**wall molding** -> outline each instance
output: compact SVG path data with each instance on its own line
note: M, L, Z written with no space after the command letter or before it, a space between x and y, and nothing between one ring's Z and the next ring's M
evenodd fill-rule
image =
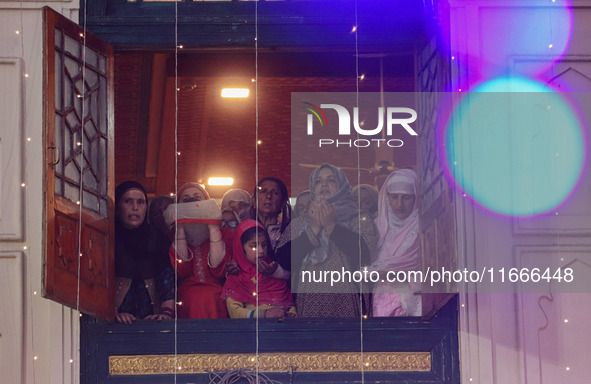
M0 164L3 170L10 170L10 172L0 172L0 241L5 240L17 241L23 239L24 233L24 211L23 207L24 187L20 184L27 181L23 177L23 162L24 155L23 148L24 114L25 107L24 98L24 65L21 58L0 58L0 87L6 95L10 95L9 102L0 104L0 114L3 120L0 130Z

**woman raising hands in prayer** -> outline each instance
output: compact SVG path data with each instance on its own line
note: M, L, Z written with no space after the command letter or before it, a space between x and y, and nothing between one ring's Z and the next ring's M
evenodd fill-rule
M293 220L280 239L277 254L278 263L283 267L292 266L292 276L295 280L296 294L296 307L299 315L303 317L357 317L370 312L369 295L363 293L358 283L342 281L334 284L309 281L301 278L304 272L317 275L329 271L358 271L368 265L377 239L377 232L369 214L360 214L353 204L350 198L352 188L343 172L330 164L323 164L310 175L310 189L312 193L312 200L307 217L299 217Z
M177 204L169 206L165 214L169 220L175 215L183 218L176 220L176 233L170 251L170 258L176 265L179 281L178 291L179 307L179 318L224 318L228 316L226 307L220 297L225 275L225 265L231 256L233 232L220 228L221 211L214 200L210 200L208 192L197 183L188 183L179 188ZM174 208L178 211L167 211Z

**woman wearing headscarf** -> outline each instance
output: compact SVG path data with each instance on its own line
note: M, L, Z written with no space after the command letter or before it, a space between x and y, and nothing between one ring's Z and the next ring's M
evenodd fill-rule
M389 272L421 270L418 207L417 209L418 181L417 173L410 169L401 169L392 173L386 180L379 193L378 216L375 221L379 232L378 250L375 258L370 267L370 271L377 271L381 274ZM420 283L398 283L378 282L374 288L373 303L373 316L421 316L421 306Z
M155 319L160 320L174 317L174 275L168 256L168 239L146 221L147 197L144 187L136 181L126 181L117 186L115 193L116 216L115 227L115 281L116 291L115 295L116 321L123 323L131 323L137 319Z
M251 197L247 191L240 189L230 189L223 195L221 203L221 209L224 210L228 208L232 209L236 213L238 217L240 222L250 218L251 201Z
M299 194L296 198L294 209L293 208L294 213L294 217L308 216L308 211L311 201L311 191L305 190Z
M370 185L366 184L361 184L354 187L352 191L352 199L353 203L360 211L369 213L373 218L377 217L378 203L378 190L374 187Z
M178 308L178 317L195 319L210 318L228 318L225 304L220 297L225 275L225 265L231 256L233 233L228 230L220 228L221 213L215 201L210 199L208 192L197 183L187 183L180 188L177 194L177 204L169 206L165 214L168 223L176 223L176 232L173 244L170 248L170 257L172 262L176 262L176 268L179 281L178 288L178 298L181 303Z
M369 295L363 293L362 287L357 283L350 281L343 281L332 284L328 282L321 283L303 279L306 274L320 276L326 271L347 271L353 273L368 265L377 239L377 233L370 215L360 213L353 205L350 196L352 188L343 172L330 164L323 164L310 175L310 188L312 195L312 200L307 217L299 217L293 220L280 239L277 254L278 263L286 269L292 268L292 278L296 280L293 285L296 289L296 307L299 315L303 317L356 317L369 312Z
M266 229L270 239L273 251L276 249L279 238L285 231L291 220L292 212L289 202L289 195L286 185L280 180L274 177L265 177L259 181L253 192L252 201L252 205L249 218L259 221Z

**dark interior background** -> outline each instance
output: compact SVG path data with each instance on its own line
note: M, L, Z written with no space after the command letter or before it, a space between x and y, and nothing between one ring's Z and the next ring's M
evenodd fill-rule
M187 52L179 48L177 59L173 52L143 52L119 50L115 57L115 129L116 183L132 178L141 181L151 195L169 194L175 191L175 174L179 186L188 181L206 182L209 176L232 176L235 180L233 187L207 187L212 197L220 198L228 188L243 188L251 192L257 180L255 154L256 101L254 79L258 69L258 107L259 127L258 178L274 176L284 180L293 196L305 189L311 169L295 166L292 176L290 125L290 101L292 92L356 92L379 92L382 87L384 92L414 92L415 86L414 52L410 50L377 54L362 53L356 63L354 51L295 51L289 52L241 50L207 50ZM417 167L416 141L406 140L403 147L384 151L364 150L360 162L361 168L372 168L377 160L390 159L398 167ZM221 99L221 88L229 86L249 87L251 91L249 98L239 100ZM357 160L346 151L332 155L326 160L338 166L357 167ZM375 175L361 170L361 183L374 184ZM352 184L357 184L358 172L351 170L346 172ZM357 73L365 76L357 83ZM175 87L178 91L175 101Z

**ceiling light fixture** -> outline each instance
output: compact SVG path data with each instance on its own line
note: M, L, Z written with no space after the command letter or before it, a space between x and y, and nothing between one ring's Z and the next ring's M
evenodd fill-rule
M249 95L249 89L245 88L223 88L221 92L221 97L224 98L247 98Z
M229 186L233 185L234 179L231 177L210 177L208 180L208 185L213 186Z

